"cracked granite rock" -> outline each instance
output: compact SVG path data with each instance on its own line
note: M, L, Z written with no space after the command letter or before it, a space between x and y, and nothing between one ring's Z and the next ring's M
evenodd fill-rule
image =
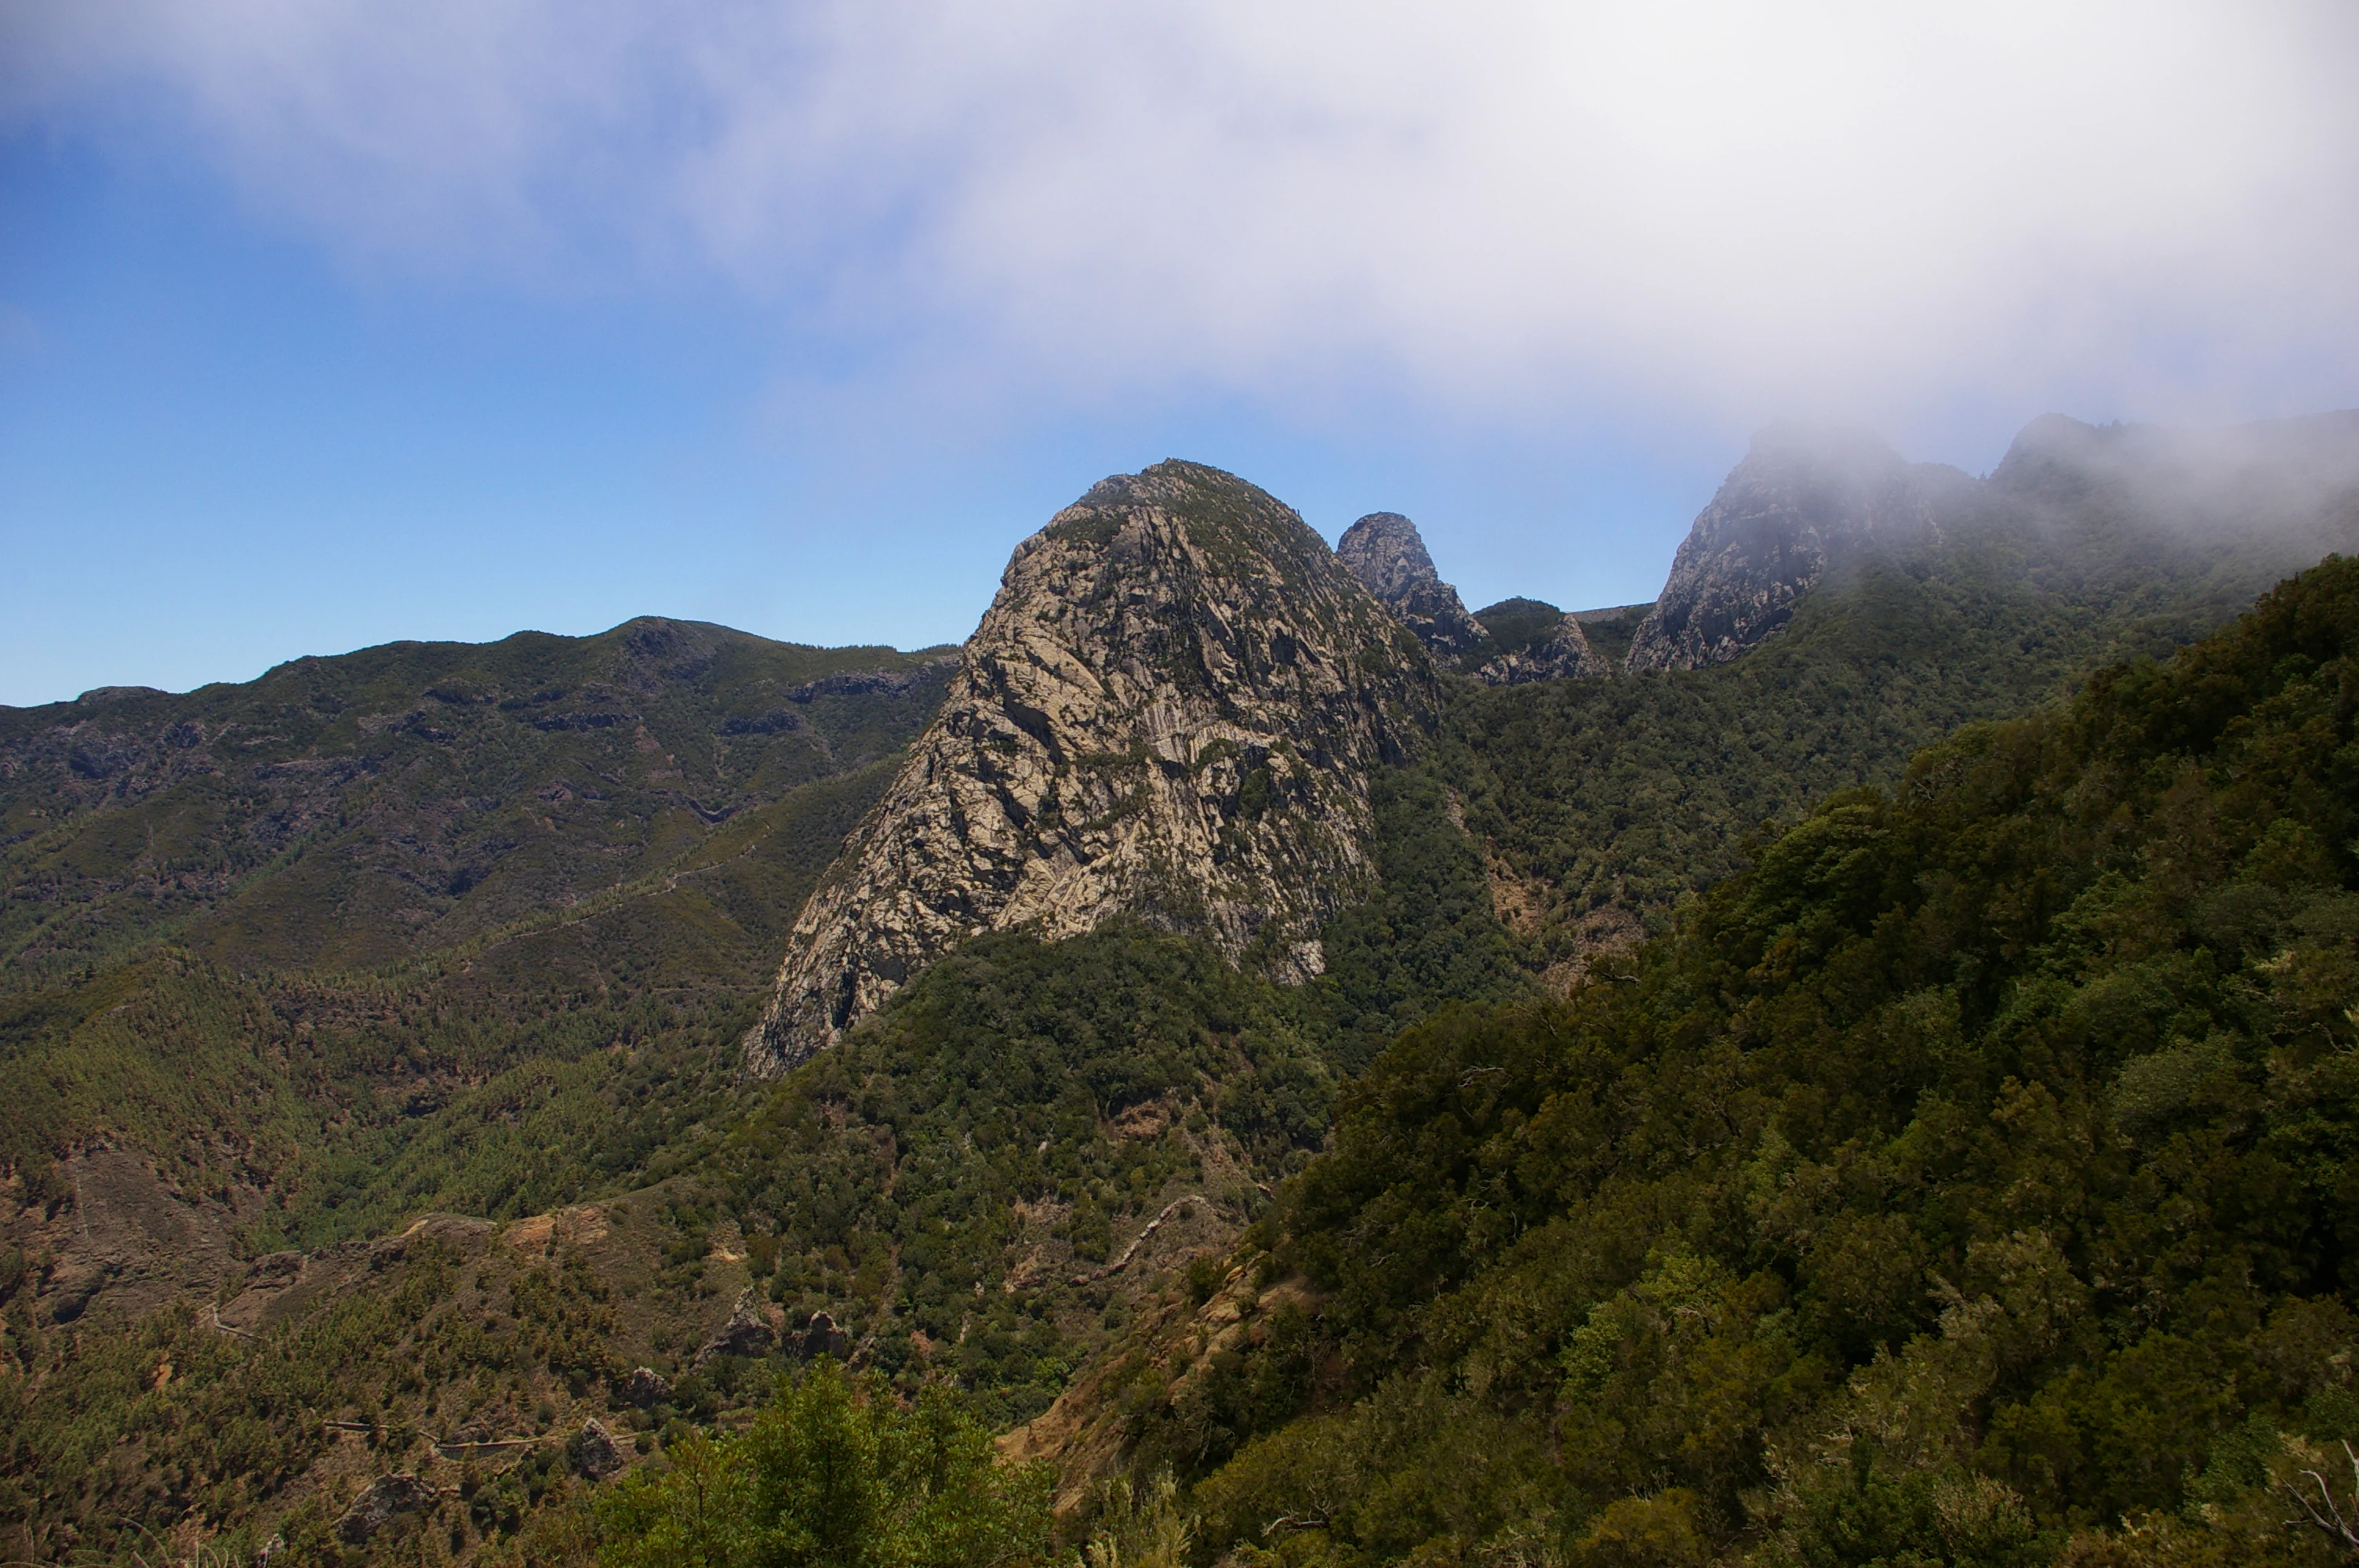
M1118 915L1207 938L1233 958L1297 980L1323 969L1317 934L1323 918L1374 886L1369 772L1405 754L1431 717L1435 682L1426 653L1293 511L1246 482L1207 466L1174 461L1103 481L1017 548L932 726L797 919L769 1010L744 1042L747 1073L774 1076L830 1044L941 953L979 932L1025 927L1051 939L1084 933Z
M1490 641L1481 623L1467 611L1454 588L1441 579L1412 520L1399 514L1379 512L1360 517L1339 539L1336 556L1380 602L1400 618L1436 656L1452 660L1484 652Z
M1866 430L1780 427L1761 433L1681 543L1658 602L1635 635L1625 666L1633 672L1694 668L1733 660L1787 625L1799 601L1841 557L1867 542L1901 548L1940 539L1942 514L1971 496L1975 482L1959 470L1932 465L1910 465Z

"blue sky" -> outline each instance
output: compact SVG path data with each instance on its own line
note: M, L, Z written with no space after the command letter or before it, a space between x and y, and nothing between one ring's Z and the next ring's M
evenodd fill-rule
M782 5L495 0L402 6L0 2L0 704L60 700L92 686L246 679L280 659L393 640L596 631L639 612L693 617L814 643L954 642L973 628L1011 546L1100 475L1180 455L1230 467L1294 504L1329 538L1365 510L1408 512L1472 604L1524 592L1575 607L1650 598L1690 519L1758 424L1792 416L1870 423L1911 456L1985 470L2030 416L2229 420L2359 405L2359 318L2348 265L2359 198L2350 7L1997 6L1963 33L1870 7L1666 5L1643 27L1614 8L1468 6L1448 24L1382 6Z

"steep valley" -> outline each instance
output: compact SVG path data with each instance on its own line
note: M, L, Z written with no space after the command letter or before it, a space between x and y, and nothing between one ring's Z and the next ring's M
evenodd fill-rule
M1173 1477L1202 1563L1860 1562L2027 1563L2310 1561L2309 1538L2252 1523L2289 1444L2359 1435L2330 1367L2358 1350L2339 1225L2353 894L2349 568L2332 564L2224 633L2275 583L2359 542L2359 419L2341 416L2218 435L2036 422L1988 479L1906 463L1864 432L1767 432L1701 515L1655 604L1574 613L1529 599L1468 612L1405 517L1372 514L1332 552L1289 508L1233 475L1179 461L1101 482L1016 548L994 606L963 650L804 649L687 622L636 621L599 637L373 648L184 695L123 689L1 715L0 1536L26 1561L380 1561L586 1562L617 1471L661 1472L692 1433L742 1429L777 1376L832 1357L908 1395L947 1387L1019 1457L1052 1465L1069 1531L1128 1516L1109 1484ZM2226 1396L2145 1393L2139 1357L2199 1365ZM2115 1455L2104 1400L2166 1426L2148 1463Z

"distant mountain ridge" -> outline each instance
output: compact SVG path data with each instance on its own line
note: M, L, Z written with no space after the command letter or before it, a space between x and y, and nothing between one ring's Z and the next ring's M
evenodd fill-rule
M1657 604L1635 637L1625 665L1632 673L1701 667L1734 659L1786 627L1802 600L1832 571L1871 553L1894 558L1975 546L1981 537L2044 535L2050 554L2085 552L2103 536L2127 527L2150 547L2185 557L2256 546L2277 552L2285 570L2347 540L2334 521L2359 505L2359 412L2202 431L2137 426L2096 427L2052 414L2027 425L1987 480L1941 465L1908 463L1866 429L1784 425L1763 430L1682 541Z
M592 638L523 633L495 644L402 643L280 665L255 681L179 694L108 687L68 703L0 711L0 847L10 893L0 912L0 957L18 977L96 960L163 929L234 962L372 963L426 950L549 907L574 903L674 855L738 813L891 753L929 717L949 677L948 652L801 648L703 623L643 617Z

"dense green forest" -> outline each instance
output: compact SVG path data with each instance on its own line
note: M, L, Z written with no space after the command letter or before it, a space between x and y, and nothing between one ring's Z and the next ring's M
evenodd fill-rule
M1673 906L1735 870L1746 838L1767 823L1790 821L1834 790L1891 782L1915 752L1969 721L2017 715L2114 659L2162 655L2221 625L2279 577L2315 557L2288 558L2288 540L2182 535L2093 508L2061 520L1998 516L1940 542L1856 554L1801 601L1790 625L1734 664L1603 681L1560 681L1461 691L1447 711L1433 765L1462 800L1468 830L1485 845L1540 963L1558 964L1665 927Z
M1339 1085L1398 1028L1453 996L1516 996L1527 980L1489 904L1478 856L1440 809L1440 786L1406 773L1379 787L1381 896L1333 923L1330 975L1300 989L1241 972L1201 944L1119 925L1051 947L1017 934L976 941L919 977L871 1027L774 1087L745 1091L728 1072L758 977L708 1024L655 994L618 1010L565 992L547 1000L569 1036L532 1033L533 988L507 971L453 993L379 984L379 1015L325 1039L317 1009L361 984L242 979L173 949L65 993L79 1011L20 1024L42 1044L12 1059L45 1127L246 1126L267 1151L287 1219L266 1211L246 1244L260 1252L297 1223L305 1246L390 1232L422 1208L507 1218L598 1199L600 1240L513 1254L484 1227L364 1256L378 1291L266 1323L250 1348L176 1303L124 1330L79 1334L44 1321L27 1258L0 1304L13 1379L0 1385L0 1432L15 1482L0 1507L30 1541L73 1537L118 1556L190 1510L254 1549L247 1522L277 1515L294 1561L337 1561L341 1547L306 1467L337 1467L340 1429L412 1433L377 1461L440 1476L452 1497L373 1543L433 1562L455 1553L553 1551L584 1528L562 1441L586 1419L640 1433L647 1453L762 1400L761 1358L697 1359L697 1342L745 1289L777 1303L789 1335L825 1314L847 1354L912 1398L929 1387L960 1389L973 1418L1001 1427L1039 1413L1085 1359L1115 1339L1177 1255L1222 1248L1320 1144ZM336 1120L319 1108L369 1069L397 1073L404 1053L482 1075L444 1106ZM538 1439L523 1465L472 1474L431 1441L468 1428ZM641 1410L620 1392L635 1359L672 1379L667 1398ZM1116 1240L1185 1199L1136 1261ZM160 1366L199 1370L151 1387Z
M939 698L946 665L882 649L805 650L683 622L637 622L591 640L524 634L495 645L404 644L282 666L255 684L190 693L124 692L0 715L6 899L1 909L0 1164L27 1199L62 1199L55 1157L92 1143L138 1148L255 1252L380 1233L425 1209L502 1217L546 1208L641 1173L729 1087L734 1041L749 1022L795 909Z
M1263 1287L1299 1271L1316 1307L1286 1310L1130 1417L1139 1453L1194 1482L1200 1561L1928 1563L2312 1562L2341 1553L2279 1488L2310 1468L2348 1494L2341 1442L2359 1436L2352 1156L2359 1148L2359 886L2353 838L2359 727L2359 562L2334 559L2270 595L2237 626L2171 660L2114 666L2060 708L1967 730L1918 757L1895 788L1835 795L1633 957L1607 962L1566 1001L1449 1010L1402 1034L1341 1098L1332 1141L1252 1232Z
M738 1057L797 909L940 698L940 656L799 649L682 622L635 622L600 638L396 645L185 696L122 691L0 717L0 1538L27 1561L247 1561L342 1563L695 1561L672 1516L693 1476L742 1500L816 1442L902 1530L880 1564L962 1551L935 1492L969 1497L1012 1562L1040 1548L1046 1482L977 1470L979 1432L1058 1459L1059 1552L1123 1563L1993 1563L2309 1561L2328 1550L2270 1489L2359 1434L2339 1212L2354 949L2348 641L2359 625L2354 568L2330 561L2206 642L2284 568L2299 537L2175 534L2077 494L2065 518L2023 512L1840 563L1774 638L1712 668L1490 689L1455 678L1422 751L1370 780L1377 891L1323 928L1324 974L1291 988L1140 923L1047 946L1018 931L975 938L919 976L842 1045L771 1085L741 1081ZM711 1561L834 1561L723 1530ZM348 1523L385 1476L419 1482L374 1534ZM1627 646L1637 614L1592 623L1597 646ZM1491 608L1511 630L1558 612L1521 600Z

